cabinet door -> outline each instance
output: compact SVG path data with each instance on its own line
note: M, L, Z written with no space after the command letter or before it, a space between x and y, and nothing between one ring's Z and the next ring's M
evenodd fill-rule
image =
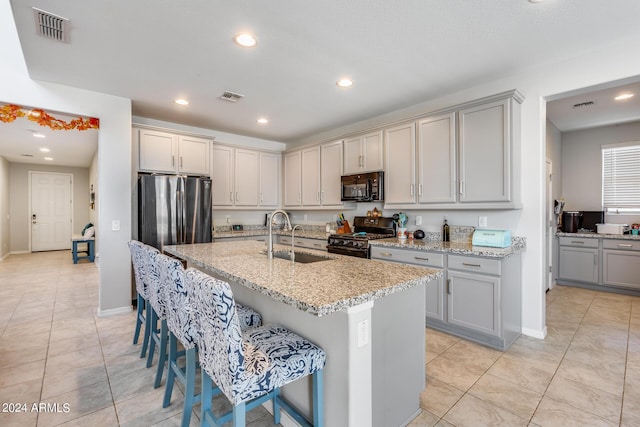
M459 198L460 202L503 202L510 201L510 169L511 159L509 99L461 110L459 114L460 125L460 171Z
M235 185L234 200L235 206L258 206L259 194L258 178L259 176L259 154L257 151L241 149L235 149L235 168L234 166Z
M177 136L167 133L141 129L139 132L139 169L145 171L175 173L177 169L176 161L177 143Z
M371 171L381 171L384 167L383 157L384 149L382 131L369 134L362 136L362 147L361 151L362 155L362 170L366 172Z
M301 154L300 150L295 152L287 153L284 157L284 206L301 206Z
M603 250L603 285L607 285L635 289L640 291L640 252L626 251Z
M327 206L336 205L342 205L341 196L341 182L343 159L343 150L342 141L336 141L336 142L325 144L321 146L321 195L320 197L322 205Z
M500 279L497 277L473 274L448 270L448 322L463 327L483 333L500 336L500 310L499 297Z
M580 248L564 246L560 246L559 253L559 278L563 279L596 284L598 283L598 250L594 249Z
M178 165L179 171L186 174L205 175L209 175L209 150L210 140L192 137L179 136L179 158Z
M280 171L279 165L280 163L280 154L270 153L260 153L260 198L259 205L265 207L277 207L279 203L280 179L279 181Z
M415 203L416 199L415 182L415 126L413 122L391 128L385 130L384 144L385 148L385 205L396 204L404 204Z
M445 322L445 311L444 313L445 305L445 281L444 277L441 277L436 280L432 280L426 284L426 317L436 319Z
M212 168L211 172L212 182L212 202L214 206L233 206L234 199L233 178L233 148L219 145L213 145L212 152Z
M418 203L433 203L456 202L456 157L455 112L445 115L427 118L418 122L417 146L418 150Z
M362 171L362 158L361 141L362 139L359 135L358 137L346 139L344 141L344 175L352 174L356 174Z
M302 175L302 206L320 206L320 194L321 190L320 183L320 146L303 150L301 155Z

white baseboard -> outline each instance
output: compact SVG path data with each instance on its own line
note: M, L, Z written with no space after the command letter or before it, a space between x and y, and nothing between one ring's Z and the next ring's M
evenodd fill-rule
M107 310L100 310L99 308L97 313L98 317L106 317L119 314L128 313L132 311L134 307L130 306L123 306L125 307L121 307Z
M542 330L530 329L526 328L522 328L522 334L525 335L529 336L534 338L543 339L546 337L547 333L547 327L545 326Z

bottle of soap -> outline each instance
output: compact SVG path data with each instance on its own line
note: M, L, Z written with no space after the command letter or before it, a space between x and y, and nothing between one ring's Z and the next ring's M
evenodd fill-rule
M443 242L448 242L450 241L450 237L449 226L447 223L447 221L445 218L442 232Z

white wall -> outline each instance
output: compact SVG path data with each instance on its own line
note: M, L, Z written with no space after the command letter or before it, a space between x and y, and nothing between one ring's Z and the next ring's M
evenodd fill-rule
M97 239L100 243L99 265L100 269L99 314L107 314L131 309L131 281L130 256L127 243L131 236L130 170L131 158L131 101L127 99L74 88L31 80L28 75L12 16L10 0L0 0L0 49L0 101L29 106L36 106L44 109L100 118L99 142L99 180L101 184L100 223ZM111 231L111 220L120 220L120 231Z
M10 253L22 253L30 251L29 232L30 222L29 201L30 190L29 185L29 171L71 174L72 178L73 217L72 232L78 234L89 221L89 172L88 168L65 167L46 165L18 163L9 162L10 192L9 200L10 212L10 229L12 230L10 242Z
M4 157L0 156L0 261L10 253L10 231L9 220L10 222L9 199L10 184L9 175L9 162Z
M552 195L553 199L560 199L562 196L563 176L562 161L562 135L559 130L551 121L547 120L546 123L546 158L551 160L552 164Z
M625 142L640 141L640 122L599 127L562 133L562 161L563 179L562 194L566 201L565 210L602 210L602 176L601 145ZM622 215L606 214L605 221L615 223L640 223L640 215Z

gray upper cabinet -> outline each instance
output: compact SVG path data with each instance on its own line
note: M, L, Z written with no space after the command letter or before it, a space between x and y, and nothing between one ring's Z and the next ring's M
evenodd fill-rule
M456 165L457 161L456 152L456 113L452 113L430 117L418 121L417 141L418 181L418 203L431 203L456 202L456 178L457 174Z
M460 166L459 192L460 202L464 203L493 202L511 202L511 168L510 107L511 99L506 99L460 110L459 115L460 136L459 140L460 154L459 160Z
M373 171L379 171L383 169L383 138L381 130L363 135L348 138L344 140L344 174L354 174Z
M410 122L385 129L384 133L385 181L385 205L391 207L391 205L398 205L415 204L416 200L415 171L416 140L415 137L415 122Z

